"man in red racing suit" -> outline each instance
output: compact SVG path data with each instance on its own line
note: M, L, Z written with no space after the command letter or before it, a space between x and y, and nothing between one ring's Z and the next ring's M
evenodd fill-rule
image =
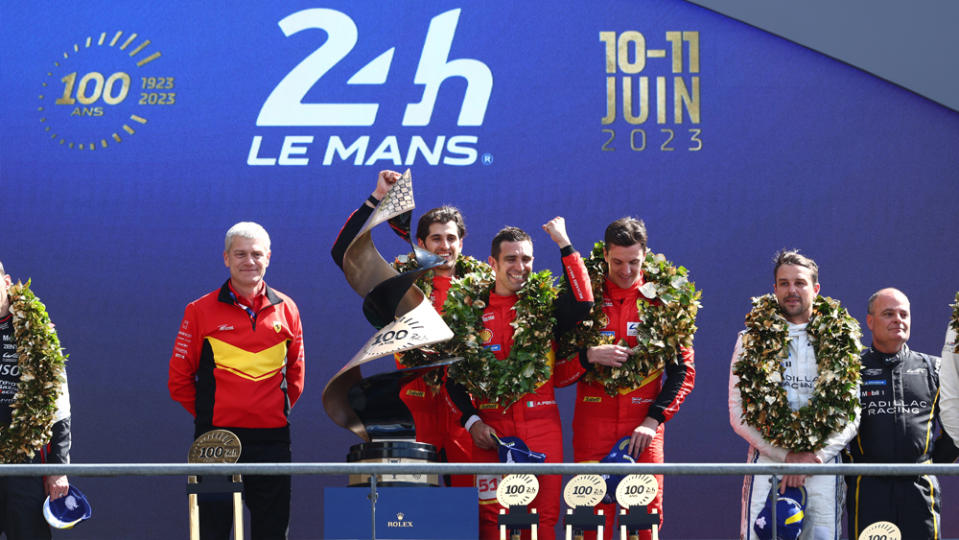
M451 462L469 462L472 443L469 434L459 423L459 414L446 394L445 387L436 388L429 385L420 376L402 387L400 397L409 410L413 418L417 441L431 444ZM463 218L458 209L450 206L443 206L430 210L419 219L416 232L418 246L444 258L446 262L432 271L432 289L429 300L440 315L457 265L462 257L461 253L466 230ZM332 250L333 259L341 269L346 250L389 189L401 176L400 172L385 170L379 173L376 187L368 200L352 213L338 235ZM471 487L475 484L472 475L452 475L449 483L454 487ZM410 367L403 364L401 355L396 355L397 368Z
M639 463L660 463L664 461L663 447L664 425L678 410L685 398L693 388L695 379L694 354L692 348L682 348L680 357L674 362L666 362L664 367L649 374L638 387L621 389L611 397L600 382L578 381L573 426L574 458L576 462L597 462L606 456L617 441L630 435L629 453ZM606 230L604 255L609 268L603 288L603 318L595 324L603 334L615 336L615 344L595 346L580 352L580 362L588 371L595 364L618 367L628 358L628 349L637 345L636 326L639 322L637 302L642 297L639 289L643 284L642 265L646 254L647 238L644 223L633 218L622 218L610 224ZM600 505L607 517L604 532L606 540L613 538L613 519L618 507L612 503ZM655 499L647 506L662 516L663 475L656 475L659 488ZM651 530L641 531L640 538L645 540L651 538ZM586 539L595 538L596 534L587 532Z
M473 441L472 460L476 462L498 462L496 443L491 434L520 437L532 451L546 453L546 462L562 462L563 441L560 417L553 388L570 385L582 374L583 368L573 359L563 362L555 362L555 338L547 359L552 369L550 377L533 392L525 394L505 409L493 400L477 400L475 407L461 384L451 380L447 383L451 398L462 413L461 420L469 431ZM525 284L532 270L532 244L528 234L514 227L507 227L494 238L490 262L496 273L495 284L483 313L483 345L494 353L497 360L504 362L511 354L515 329L511 325L517 315L514 307L518 299L517 293ZM543 227L561 248L563 268L572 292L557 299L553 307L557 322L553 337L567 330L587 315L593 302L585 267L579 254L573 248L566 233L564 219L558 216ZM529 506L539 513L539 538L550 540L555 538L555 528L559 515L561 491L561 476L549 475L539 478L539 493ZM495 497L499 476L477 475L480 503L480 540L499 539L497 522L500 507Z

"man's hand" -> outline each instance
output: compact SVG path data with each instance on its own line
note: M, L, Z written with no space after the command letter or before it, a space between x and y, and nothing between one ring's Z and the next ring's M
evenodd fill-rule
M474 443L478 448L487 450L495 448L497 445L496 440L492 437L497 433L492 427L480 420L475 422L470 428L469 431Z
M384 198L391 187L402 176L399 172L388 170L384 170L379 173L375 190L373 191L372 196L378 200L382 200Z
M821 459L813 452L789 452L785 459L785 463L807 463L818 464L822 463ZM799 487L803 486L807 475L784 475L780 487L780 494L784 494L786 487Z
M554 218L542 226L543 230L549 234L551 238L561 249L572 244L566 232L565 219L559 216Z
M628 449L629 453L634 459L638 459L640 455L651 443L656 434L659 425L659 421L648 416L641 424L634 429L630 437L630 441Z
M629 357L629 349L616 344L607 344L587 348L587 359L589 363L597 364L616 368L620 367Z
M46 476L44 479L44 485L45 491L52 501L53 500L64 496L68 493L69 487L67 476L60 475L58 476Z

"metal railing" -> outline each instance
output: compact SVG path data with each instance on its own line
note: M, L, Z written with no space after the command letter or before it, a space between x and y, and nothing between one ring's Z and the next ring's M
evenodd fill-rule
M60 475L98 477L137 476L222 475L242 474L259 475L343 475L370 474L371 539L376 539L376 501L378 497L376 475L421 474L505 474L522 473L567 475L588 474L648 474L710 476L773 475L773 486L777 485L776 477L791 474L847 476L915 476L925 474L959 476L959 464L818 464L672 463L667 464L551 463L524 464L480 463L276 463L159 464L108 464L0 464L0 476L31 476ZM776 505L772 505L773 537L776 533Z
M655 474L689 476L733 476L767 474L780 476L790 474L848 476L868 475L877 476L914 476L924 474L959 476L959 464L791 464L703 463L625 464L595 463L539 463L535 464L471 463L239 463L228 464L146 463L74 464L0 464L0 476L31 476L62 475L96 477L254 474L261 475L438 474L504 474L521 473L566 475L587 474Z

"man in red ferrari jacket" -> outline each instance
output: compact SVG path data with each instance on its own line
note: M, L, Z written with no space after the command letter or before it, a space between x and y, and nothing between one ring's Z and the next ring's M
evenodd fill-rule
M560 335L587 315L593 300L586 269L580 256L573 248L566 231L564 218L558 216L542 227L560 248L564 272L570 285L571 294L560 296L552 308L557 321L553 331L551 349L544 361L551 365L551 376L533 391L522 396L510 406L503 408L495 399L487 400L477 398L475 406L470 400L465 387L455 382L448 383L451 398L462 413L461 420L471 435L474 445L472 456L473 462L498 462L497 443L492 435L520 437L532 451L546 453L546 462L563 462L562 428L553 388L571 384L584 372L576 358L566 361L555 361L555 336ZM489 261L495 272L495 282L482 316L484 331L482 337L484 347L492 351L498 361L509 361L513 348L515 330L511 324L519 315L515 309L519 293L532 273L533 247L529 235L516 227L506 227L494 237ZM539 477L540 491L530 506L540 514L539 538L553 540L560 507L561 477L554 475ZM497 516L501 507L495 497L499 476L476 475L480 501L480 539L494 540L498 537Z
M291 462L288 414L301 394L304 381L304 356L301 323L297 307L289 297L269 287L263 279L270 260L270 237L261 225L241 221L229 229L226 235L223 259L231 277L218 289L187 305L175 343L169 370L170 395L195 417L195 437L213 429L228 429L238 436L243 446L239 462ZM290 510L291 480L289 476L251 476L244 477L244 499L251 515L251 534L256 539L287 539ZM200 518L201 536L204 540L229 538L232 522L231 499L206 498L200 494Z
M617 441L626 436L630 436L629 453L639 463L663 463L664 425L676 412L694 386L695 372L692 349L683 348L681 356L676 362L667 362L664 368L649 374L637 388L622 388L615 396L609 396L602 383L578 381L573 426L574 459L578 462L597 462L606 456ZM593 365L619 367L628 359L629 348L637 346L636 326L638 322L637 300L645 301L639 289L643 284L642 265L646 255L647 237L644 222L633 218L622 218L610 224L606 229L604 254L608 269L602 292L603 318L595 325L602 333L615 336L615 343L625 340L625 345L609 344L592 347L580 354L580 361L588 370ZM612 538L612 522L616 504L602 504L607 520L604 530L606 539ZM649 507L662 515L663 475L656 475L659 491ZM641 538L650 538L650 530L642 531Z

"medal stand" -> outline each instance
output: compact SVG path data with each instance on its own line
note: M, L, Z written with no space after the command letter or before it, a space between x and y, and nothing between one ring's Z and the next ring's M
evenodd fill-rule
M602 538L604 533L605 517L602 509L594 514L594 507L588 506L578 506L573 509L567 509L567 514L564 521L566 530L566 540L583 540L585 530L595 530L598 538Z
M620 534L621 540L638 540L640 530L651 530L653 540L658 540L659 516L654 510L651 514L645 505L631 506L626 510L620 510L619 518Z
M620 510L618 521L621 540L638 540L640 530L651 530L652 540L658 540L658 533L660 522L658 513L654 510L650 513L647 506L653 501L658 491L658 484L654 476L633 474L625 477L620 481L616 489L616 499L619 505L625 508Z
M235 474L231 477L223 476L206 476L201 480L195 475L188 476L187 486L190 540L200 540L199 506L198 495L202 493L233 493L233 527L235 540L242 540L244 536L242 500L241 494L243 487L241 475ZM228 430L218 429L201 434L191 446L188 456L188 463L236 463L241 455L242 448L239 438Z
M596 505L600 503L606 494L606 482L601 476L593 474L582 474L574 477L569 481L564 489L564 500L569 508L564 519L566 540L582 540L586 530L594 530L600 540L604 537L605 514L600 509L598 514L594 513Z
M539 487L538 479L533 474L512 474L506 476L499 482L496 492L496 498L500 505L509 508L509 512L501 508L498 515L499 535L500 540L507 540L507 535L512 540L520 540L522 530L531 530L531 540L537 540L539 517L535 508L527 511L529 505L536 497Z
M509 507L508 513L505 509L500 509L500 514L498 517L498 522L500 534L500 540L520 540L522 530L531 530L531 540L537 540L537 534L539 521L539 517L535 508L527 512L527 505L514 505Z

